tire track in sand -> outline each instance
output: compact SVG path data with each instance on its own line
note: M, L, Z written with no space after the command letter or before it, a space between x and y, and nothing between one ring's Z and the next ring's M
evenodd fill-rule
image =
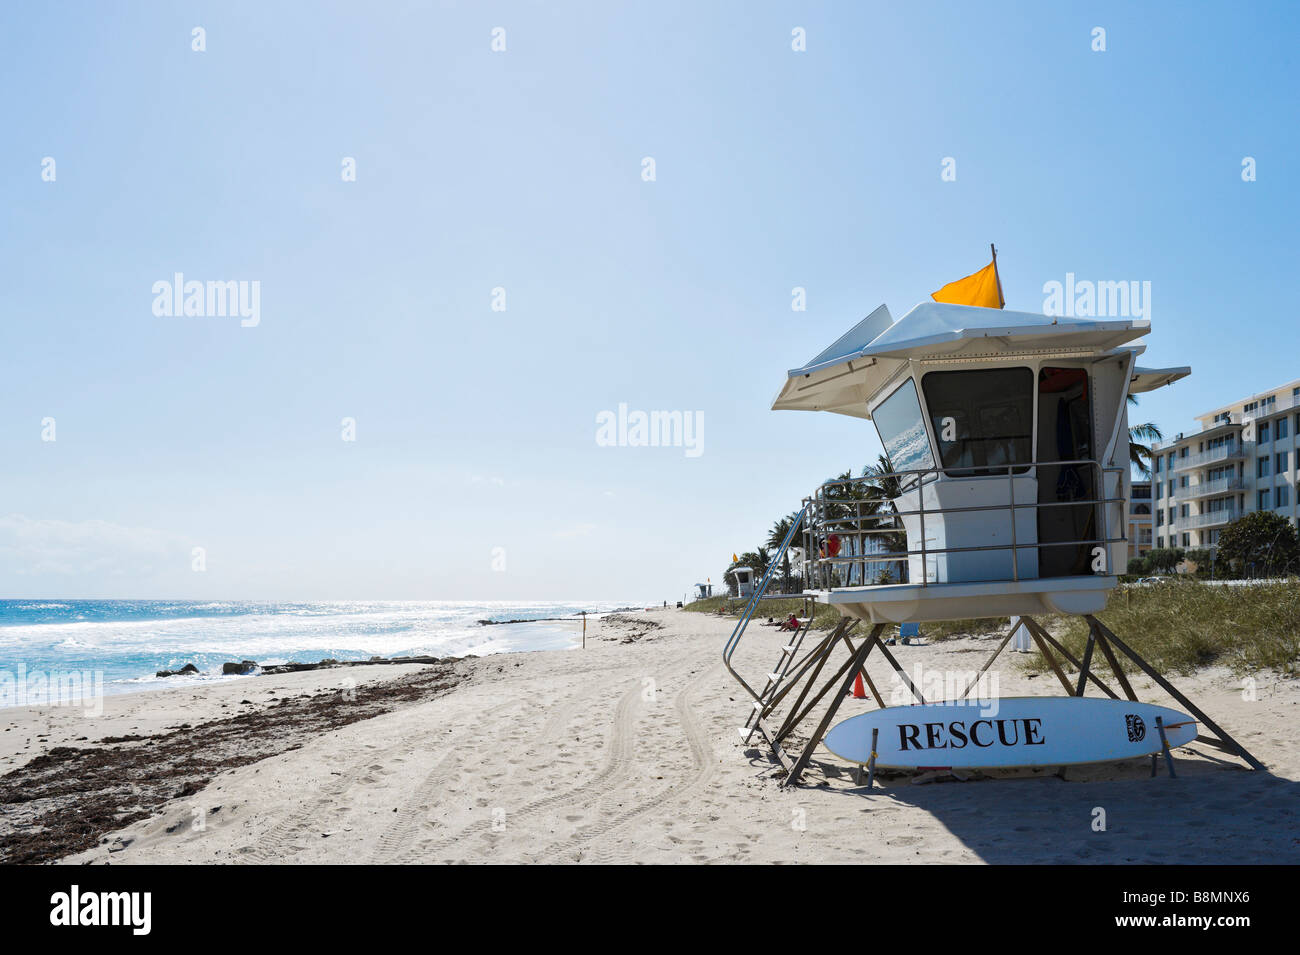
M420 824L462 756L460 749L455 749L436 765L400 807L397 820L381 835L369 861L380 864L402 862L410 852L412 842ZM555 738L566 726L583 701L575 699L563 705L552 713L537 738L538 742L547 742Z
M615 790L624 778L630 774L634 761L632 757L636 723L642 691L639 675L628 677L636 681L620 698L615 710L608 750L604 764L597 774L577 784L536 800L508 813L507 820L527 819L558 805L589 802ZM436 840L427 839L412 846L406 851L387 861L405 863L439 861L437 854L454 845L459 845L476 836L490 847L500 839L502 832L484 831L476 825ZM658 679L670 679L700 662L691 660L681 660ZM593 705L587 700L579 700L578 705Z
M718 768L713 749L704 730L692 709L690 698L701 685L717 677L722 664L717 663L705 666L676 696L674 710L692 757L693 775L684 785L666 787L631 809L581 829L568 839L545 849L537 861L586 861L605 863L622 861L628 853L606 843L598 842L591 846L589 857L579 860L571 855L583 847L609 834L647 812L685 799L709 782L717 772Z
M631 687L620 698L616 708L608 755L599 772L581 785L550 794L509 813L508 818L525 818L572 800L576 794L591 786L605 787L628 771L631 763L632 735L636 705L640 698L641 688L639 684ZM411 846L406 852L390 861L401 862L440 861L431 857L451 846L461 843L475 836L492 842L498 833L484 831L477 825L470 829L461 830L439 840L426 840Z
M395 756L410 753L416 733L408 733L397 742L385 747L369 750L346 771L316 788L313 797L301 807L282 817L263 832L254 836L257 842L235 850L235 861L259 864L281 863L304 848L295 844L300 835L319 826L321 812L368 775L383 770L385 762ZM446 745L452 750L439 765L450 764L458 754L466 735L474 735L472 730L455 734ZM484 713L492 713L516 704L515 700L489 707Z

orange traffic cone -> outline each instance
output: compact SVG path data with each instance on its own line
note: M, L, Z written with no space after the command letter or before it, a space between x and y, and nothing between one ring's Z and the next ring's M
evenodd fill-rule
M856 699L865 699L866 695L861 672L860 670L856 676L853 691L853 697Z

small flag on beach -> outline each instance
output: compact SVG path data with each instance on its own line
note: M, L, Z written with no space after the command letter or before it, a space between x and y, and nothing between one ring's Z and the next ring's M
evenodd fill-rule
M734 564L738 563L738 559L737 555L733 552L732 559L732 563Z
M1001 309L1005 305L997 269L996 250L991 247L993 256L990 264L977 272L963 278L947 284L931 295L936 302Z

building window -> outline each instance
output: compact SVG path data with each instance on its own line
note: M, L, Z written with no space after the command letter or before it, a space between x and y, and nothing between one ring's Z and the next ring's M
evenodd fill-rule
M1169 480L1167 484L1167 496L1172 498L1174 494L1174 480Z
M1260 456L1257 460L1257 477L1267 477L1270 473L1270 462L1268 456Z
M1189 504L1183 504L1179 506L1179 518L1186 519L1189 515Z
M1162 461L1161 457L1156 455L1153 463L1154 467L1154 473L1158 475L1161 471L1162 465Z
M1289 506L1289 486L1285 485L1280 485L1275 488L1276 496L1275 508L1284 508Z
M1269 489L1262 489L1257 492L1257 510L1263 511L1270 509L1270 493Z
M1157 509L1155 516L1155 523L1157 527L1163 526L1164 522L1164 516L1165 512L1164 509Z
M1269 423L1265 422L1258 425L1258 443L1268 443L1270 440L1270 434Z
M1188 533L1184 533L1181 535L1182 545L1185 548L1190 546L1190 536Z
M1275 437L1279 440L1284 439L1288 437L1288 428L1289 420L1283 416L1275 421L1276 429Z
M1289 469L1289 452L1283 451L1277 453L1275 457L1275 473L1281 475L1286 473Z

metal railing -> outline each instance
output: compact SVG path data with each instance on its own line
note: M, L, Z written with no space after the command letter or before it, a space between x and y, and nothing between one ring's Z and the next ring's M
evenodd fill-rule
M891 472L823 483L804 503L803 538L804 545L803 578L807 589L827 591L897 583L929 584L947 581L930 581L928 557L946 554L1010 552L1011 580L1021 581L1020 555L1057 547L1095 547L1128 542L1125 536L1110 537L1108 504L1127 504L1122 492L1125 466L1107 467L1092 459L973 466L940 466ZM956 514L1005 511L1010 529L1010 542L938 547L928 546L925 530L927 517L933 522ZM1051 541L1017 540L1017 511L1033 512L1055 507L1093 508L1093 529L1100 525L1100 535ZM1006 503L926 507L926 490L957 478L1006 482ZM1041 479L1044 471L1059 480L1068 469L1077 475L1082 468L1094 471L1095 479L1079 499L1016 502L1016 479ZM916 518L920 546L911 548L903 518ZM920 556L920 581L904 580L911 558ZM898 509L905 496L915 497L916 509ZM875 571L878 565L899 566L898 573ZM1116 487L1113 495L1106 494L1108 477ZM839 551L832 554L831 537L838 538ZM1122 569L1107 567L1106 574L1122 573ZM1006 576L989 576L986 581L1006 580Z
M1222 478L1197 484L1191 484L1187 487L1178 489L1178 496L1185 499L1195 499L1244 490L1246 481L1240 477L1233 477L1229 478Z
M760 699L760 694L732 667L732 659L758 604L762 600L773 573L781 563L792 542L803 527L810 505L806 502L793 519L789 530L783 542L770 559L761 580L755 587L742 614L725 645L722 654L724 665L730 674L755 702Z
M1236 442L1184 457L1176 457L1172 470L1177 471L1186 470L1245 456L1244 446Z
M1237 508L1227 508L1219 510L1177 518L1177 528L1182 529L1194 529L1232 522L1242 515Z

